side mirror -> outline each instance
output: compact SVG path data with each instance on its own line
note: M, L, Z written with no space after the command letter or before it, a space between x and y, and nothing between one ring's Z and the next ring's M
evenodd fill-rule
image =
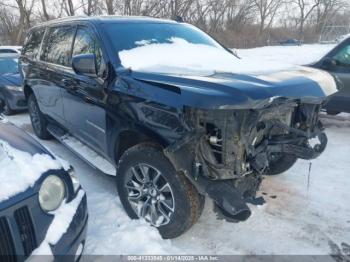
M79 54L81 55L77 55L72 58L72 65L73 69L77 74L84 75L91 77L97 77L97 73L96 58L94 54Z
M328 57L324 58L321 62L321 67L324 69L329 69L337 65L337 61L331 58Z

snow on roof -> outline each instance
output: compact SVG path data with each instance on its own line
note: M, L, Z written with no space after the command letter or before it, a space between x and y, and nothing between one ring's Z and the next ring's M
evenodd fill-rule
M38 154L32 155L14 148L5 141L0 140L0 179L1 183L0 198L0 202L6 200L15 195L33 186L43 173L49 170L61 168L61 164L50 156L46 154Z
M230 54L224 49L201 44L196 44L190 43L183 39L177 38L172 38L170 43L155 43L146 39L139 42L145 44L132 49L119 52L119 56L124 67L137 71L164 73L186 75L197 75L206 76L211 75L217 72L242 73L259 73L283 70L284 69L289 69L296 66L281 62L273 61L240 59Z

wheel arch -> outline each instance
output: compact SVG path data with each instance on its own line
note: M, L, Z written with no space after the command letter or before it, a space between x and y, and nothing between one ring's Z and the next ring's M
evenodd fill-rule
M23 89L24 91L26 101L27 99L28 101L29 96L33 93L34 93L33 90L29 85L25 84Z
M119 163L118 162L120 158L126 150L138 144L143 143L150 143L154 145L158 146L163 149L163 148L167 147L169 143L158 134L147 129L136 128L132 128L128 127L129 128L121 128L118 130L113 129L113 136L109 151L110 151L115 163Z

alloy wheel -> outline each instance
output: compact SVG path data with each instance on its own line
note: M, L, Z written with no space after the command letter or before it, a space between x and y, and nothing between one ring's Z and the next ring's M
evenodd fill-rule
M133 166L128 170L125 185L128 192L128 200L132 208L139 218L143 218L153 226L158 227L168 224L175 210L175 204L173 191L169 183L158 169L147 164L142 163Z

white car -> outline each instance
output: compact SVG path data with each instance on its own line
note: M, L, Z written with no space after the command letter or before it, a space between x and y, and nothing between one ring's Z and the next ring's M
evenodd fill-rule
M15 53L20 54L22 49L22 46L0 46L0 53Z

